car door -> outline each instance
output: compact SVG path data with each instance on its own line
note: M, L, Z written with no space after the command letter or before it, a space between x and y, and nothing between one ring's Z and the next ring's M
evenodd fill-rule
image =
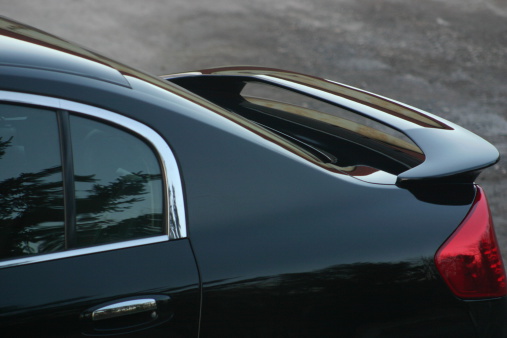
M10 93L0 107L0 336L79 336L83 335L196 336L199 322L200 291L197 268L186 232L181 180L173 154L161 137L145 125L121 115L73 102L19 93Z

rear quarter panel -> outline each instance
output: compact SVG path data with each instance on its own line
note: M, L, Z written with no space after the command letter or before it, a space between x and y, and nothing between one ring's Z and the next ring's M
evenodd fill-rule
M459 224L468 211L469 205L441 205L422 202L407 190L391 186L367 184L349 177L326 171L311 164L225 131L191 119L181 119L179 128L171 128L170 139L179 157L185 181L191 238L201 272L203 291L202 335L290 336L379 335L404 335L439 336L444 332L466 336L475 333L466 304L452 296L435 271L433 257L438 248Z

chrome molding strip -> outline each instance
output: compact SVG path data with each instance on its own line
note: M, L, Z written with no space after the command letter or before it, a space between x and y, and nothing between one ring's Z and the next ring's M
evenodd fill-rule
M168 241L168 237L164 235L162 236L152 237L148 238L128 241L90 247L46 254L23 257L0 262L0 268L4 268L16 266L56 260L67 258L116 250L135 247L144 245L164 242Z
M168 230L166 235L143 240L137 240L117 243L113 245L98 246L87 249L81 249L71 250L59 253L17 259L6 262L0 262L0 267L11 266L14 261L16 265L33 263L35 261L42 261L56 259L84 254L114 250L139 245L150 244L145 241L160 242L162 237L166 240L183 238L187 238L187 231L182 182L175 156L166 142L159 134L144 124L119 114L99 108L62 99L31 94L5 91L0 91L0 101L35 105L49 108L66 110L70 112L93 117L117 125L134 133L152 145L158 154L161 162L162 172L165 178L165 194Z

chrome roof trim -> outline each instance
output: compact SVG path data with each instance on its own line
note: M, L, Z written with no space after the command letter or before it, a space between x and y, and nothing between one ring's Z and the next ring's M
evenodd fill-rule
M168 227L167 232L170 239L187 238L187 230L182 181L176 159L171 149L162 137L156 132L147 126L128 117L99 108L84 104L57 98L38 95L6 91L0 91L0 101L36 105L50 108L66 110L100 119L127 129L146 141L151 144L158 154L160 159L166 187L165 191L166 207L168 217L167 221Z
M79 256L123 249L145 245L165 242L169 240L166 235L159 236L122 242L103 245L84 248L72 249L71 250L45 254L29 256L6 260L0 262L0 268L4 268L30 264L56 260Z

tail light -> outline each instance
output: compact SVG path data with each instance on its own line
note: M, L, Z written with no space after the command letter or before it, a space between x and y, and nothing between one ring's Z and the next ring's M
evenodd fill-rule
M487 200L482 188L477 185L477 193L470 211L460 226L440 248L435 256L436 266L446 283L456 296L465 299L472 299L501 297L507 295L506 277L501 255L494 231L493 224Z

